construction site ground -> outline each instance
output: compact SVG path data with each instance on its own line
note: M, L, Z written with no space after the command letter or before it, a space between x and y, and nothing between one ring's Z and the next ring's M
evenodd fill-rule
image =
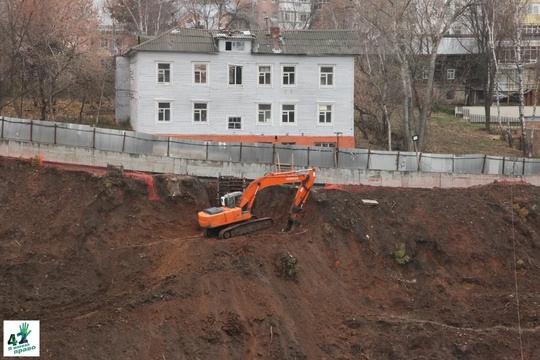
M388 359L540 359L540 189L526 184L495 183L489 186L461 189L415 189L360 187L315 187L301 215L302 221L289 233L282 232L295 190L289 186L277 186L263 190L255 202L255 215L274 217L275 226L259 233L225 240L203 237L197 222L197 212L216 203L216 180L172 175L153 175L158 200L141 177L92 169L66 169L34 161L0 158L0 317L4 320L40 320L42 359Z

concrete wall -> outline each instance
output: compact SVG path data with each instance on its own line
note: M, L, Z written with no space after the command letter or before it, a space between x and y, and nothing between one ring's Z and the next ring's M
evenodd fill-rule
M275 171L273 164L256 164L248 163L209 161L166 157L151 155L141 155L91 149L44 144L31 143L4 139L0 141L0 156L19 158L32 158L38 155L42 155L45 162L54 162L105 167L109 164L117 166L121 165L127 170L161 173L168 173L215 178L219 176L242 176L252 180L266 173ZM540 186L540 175L527 175L523 176L462 174L364 170L356 169L318 168L316 184L368 185L373 186L416 188L455 188L476 186L489 184L495 182L525 182L536 186Z

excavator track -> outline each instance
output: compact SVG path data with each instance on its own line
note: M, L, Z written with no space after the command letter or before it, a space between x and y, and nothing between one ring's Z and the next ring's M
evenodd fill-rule
M274 219L267 217L265 218L255 219L245 222L231 226L225 228L220 231L218 235L219 239L226 239L237 236L242 235L253 232L259 231L271 227L274 223Z

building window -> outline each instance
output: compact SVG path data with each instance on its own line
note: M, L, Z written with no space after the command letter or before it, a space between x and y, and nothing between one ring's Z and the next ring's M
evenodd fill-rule
M106 38L101 38L100 41L100 47L105 49L109 48L109 40Z
M263 124L267 124L271 123L271 104L258 104L258 123Z
M171 64L169 63L158 63L157 66L157 78L158 84L170 84L171 82Z
M242 41L226 41L225 44L225 50L228 51L243 51L244 49L244 42Z
M336 143L330 142L315 142L315 147L331 148L335 148L336 147Z
M231 130L241 130L242 128L242 121L241 117L235 117L231 116L229 117L228 118L228 129Z
M194 75L194 83L197 84L207 84L208 68L208 64L201 63L197 63L193 65L194 67L193 73Z
M296 105L292 104L283 104L282 107L282 123L295 123L295 111Z
M457 70L453 69L447 69L447 79L450 80L454 80L455 78L455 71Z
M331 124L332 122L332 105L328 104L319 104L318 107L319 124Z
M170 122L171 120L171 102L169 101L158 101L157 104L157 121L160 122Z
M207 120L208 104L206 103L194 103L193 106L193 121L196 123L207 123L208 119Z
M333 79L334 71L334 67L332 66L321 66L320 69L320 83L321 87L333 87L334 84Z
M290 86L296 85L295 84L295 66L283 66L283 85Z
M242 83L242 66L234 65L229 65L229 85L241 85Z
M261 85L271 85L271 66L267 65L261 65L260 67L259 65L258 78L258 84Z
M423 80L427 80L429 75L429 71L428 66L423 66L422 69L422 78Z

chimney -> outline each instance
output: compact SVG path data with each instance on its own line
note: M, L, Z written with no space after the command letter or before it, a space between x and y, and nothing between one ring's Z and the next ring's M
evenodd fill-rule
M275 26L272 26L270 29L270 34L272 39L274 39L279 40L280 34L280 28Z
M280 28L278 27L272 26L270 29L270 37L272 41L274 51L278 49L279 49L280 32Z

